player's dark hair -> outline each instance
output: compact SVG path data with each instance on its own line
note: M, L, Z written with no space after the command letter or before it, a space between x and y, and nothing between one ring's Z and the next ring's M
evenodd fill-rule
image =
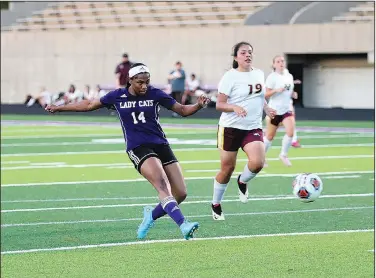
M242 42L237 43L233 48L233 52L232 54L233 58L237 57L237 52L238 52L240 47L244 45L247 45L251 47L253 52L253 47L250 43L242 41ZM232 67L235 69L239 67L238 62L233 59L233 62Z
M130 67L130 69L138 66L147 66L145 64L141 63L134 63L136 64L132 64ZM129 79L126 85L127 90L131 85L129 81Z

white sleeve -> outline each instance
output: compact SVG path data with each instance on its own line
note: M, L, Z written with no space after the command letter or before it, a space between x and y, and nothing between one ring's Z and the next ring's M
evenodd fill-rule
M225 73L223 77L221 79L218 86L218 92L221 93L226 94L224 95L230 96L230 95L232 88L232 82L230 77L228 73Z
M276 82L274 77L276 76L272 73L270 74L269 74L266 80L265 85L266 83L266 88L273 89L275 88L275 84Z

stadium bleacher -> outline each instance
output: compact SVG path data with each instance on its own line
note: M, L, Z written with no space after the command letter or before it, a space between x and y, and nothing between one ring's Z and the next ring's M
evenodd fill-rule
M160 27L167 26L175 26L210 25L214 24L219 25L239 25L243 23L246 16L270 4L270 2L111 2L76 2L68 3L63 3L50 5L47 9L41 11L37 11L30 17L17 20L18 24L10 27L6 30L13 30L26 31L30 30L75 29L119 28L156 26Z

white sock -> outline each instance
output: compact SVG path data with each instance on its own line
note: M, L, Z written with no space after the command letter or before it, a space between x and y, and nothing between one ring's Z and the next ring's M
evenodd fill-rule
M285 134L282 141L281 155L286 156L287 156L287 154L292 142L292 137L290 137Z
M297 134L297 130L295 128L294 130L294 134L293 135L292 142L297 142L298 140Z
M218 204L220 204L222 200L227 187L227 184L221 184L216 181L216 179L214 179L214 184L213 199L212 203L213 205Z
M270 141L265 137L263 138L265 147L265 153L266 153L272 144L272 141Z
M35 102L36 100L33 98L31 98L27 104L27 108L28 107L32 106Z
M246 164L242 173L239 179L240 182L245 183L246 183L255 177L257 174L250 171L247 164Z

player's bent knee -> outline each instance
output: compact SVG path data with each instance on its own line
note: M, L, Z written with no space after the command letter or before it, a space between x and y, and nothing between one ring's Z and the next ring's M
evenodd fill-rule
M187 192L185 191L180 191L174 195L177 195L175 196L174 196L178 203L180 203L184 201L187 197Z
M231 176L235 169L235 166L231 164L225 164L221 166L221 172L226 175L228 176L229 175Z

